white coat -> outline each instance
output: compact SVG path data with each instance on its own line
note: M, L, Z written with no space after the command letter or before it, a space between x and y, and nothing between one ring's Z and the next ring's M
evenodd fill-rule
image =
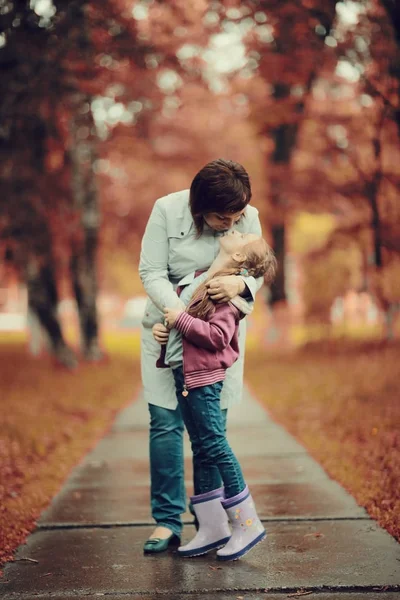
M219 252L219 233L206 226L201 236L196 239L196 232L189 206L189 190L183 190L156 200L143 237L139 268L139 273L148 297L147 303L141 329L141 368L145 399L148 403L174 410L177 406L174 381L171 369L160 369L155 366L160 353L160 346L152 337L152 328L154 324L163 322L163 308L177 306L179 299L175 291L178 283L189 283L194 277L194 271L207 269L211 264ZM221 408L228 408L241 400L242 394L246 325L242 318L239 331L240 356L234 365L227 371L221 397ZM234 228L242 233L255 233L261 236L261 227L256 207L248 205L245 210L244 216ZM245 277L245 282L253 298L263 282L262 278Z

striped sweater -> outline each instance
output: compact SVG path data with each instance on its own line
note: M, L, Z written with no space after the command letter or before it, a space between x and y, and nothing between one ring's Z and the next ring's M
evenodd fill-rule
M193 317L185 312L180 314L174 326L182 334L183 352L183 368L186 388L190 389L212 384L225 379L225 372L237 359L239 355L238 332L239 321L243 317L243 313L230 303L217 304L215 312L208 321Z

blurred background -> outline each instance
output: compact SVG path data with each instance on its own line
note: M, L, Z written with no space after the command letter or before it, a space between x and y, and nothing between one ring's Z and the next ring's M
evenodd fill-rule
M273 287L261 290L254 315L250 318L248 378L275 416L287 425L345 485L354 482L354 472L329 459L332 449L322 452L319 435L331 435L336 446L352 442L349 451L356 463L364 462L360 442L379 463L374 473L391 481L382 493L382 483L372 484L357 497L384 521L397 502L386 492L398 483L399 461L393 459L400 427L394 375L398 372L400 317L400 101L400 9L396 0L220 0L0 1L0 65L1 69L0 130L0 342L3 401L3 475L14 485L24 485L26 471L16 465L25 452L33 462L43 460L61 443L72 443L70 434L53 430L61 413L77 433L90 425L100 397L112 397L96 435L138 384L138 330L145 299L137 270L141 237L155 199L188 186L198 170L207 162L221 156L242 163L251 175L254 205L259 209L264 233L276 252L280 269ZM20 431L28 405L32 423L48 421L46 428ZM392 467L381 466L390 454ZM264 388L267 378L270 383L270 398ZM325 408L341 403L332 413ZM54 370L62 364L68 371Z
M63 350L63 325L74 324L76 301L90 313L83 316L84 351L95 359L98 321L105 327L137 327L143 307L143 292L137 273L141 237L154 200L166 194L189 187L194 174L208 161L221 156L242 163L252 176L253 202L260 211L264 230L279 259L279 274L275 285L263 299L263 342L294 345L308 338L335 334L395 337L400 295L400 154L399 59L400 25L399 8L390 0L359 1L224 1L61 2L57 1L1 2L0 62L2 70L2 87L0 144L2 180L0 212L0 329L9 330L25 329L28 306L30 332L36 334L36 318L42 323L60 360L70 365L75 360ZM37 352L41 341L32 339L31 350Z

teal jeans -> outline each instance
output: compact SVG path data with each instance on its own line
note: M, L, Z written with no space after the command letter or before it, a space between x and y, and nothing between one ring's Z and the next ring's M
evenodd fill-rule
M152 515L157 524L167 527L176 535L180 536L182 528L181 514L186 511L186 498L184 482L183 434L184 426L179 406L175 411L149 404L150 420L150 464L151 486L151 507Z

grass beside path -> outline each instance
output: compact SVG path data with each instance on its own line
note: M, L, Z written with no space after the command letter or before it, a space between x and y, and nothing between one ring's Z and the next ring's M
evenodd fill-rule
M104 363L95 365L83 364L73 373L56 367L46 358L36 359L29 355L20 341L12 343L0 343L0 508L0 565L11 558L14 549L22 542L34 527L36 519L58 491L71 470L104 433L118 410L131 401L140 385L139 354L139 336L114 335L104 341L110 356Z
M388 344L369 342L339 342L317 343L288 355L281 355L259 351L249 351L246 360L246 378L257 397L268 407L272 416L302 443L331 476L344 486L380 525L400 541L400 428L399 373L400 346L398 342Z

